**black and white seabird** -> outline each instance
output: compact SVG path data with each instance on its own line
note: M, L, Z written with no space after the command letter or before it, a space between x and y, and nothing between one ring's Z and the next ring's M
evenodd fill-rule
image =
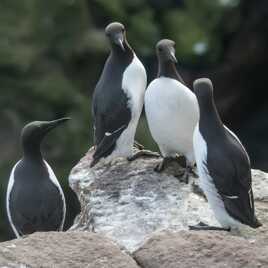
M184 82L176 69L177 60L175 56L175 42L171 40L165 39L158 42L156 46L156 51L158 59L158 66L159 66L157 78L150 83L145 94L145 110L148 123L151 134L157 144L164 159L155 169L157 171L162 171L169 159L175 158L178 153L186 157L186 180L188 177L188 172L195 162L192 137L195 126L197 124L199 116L198 104L195 95L190 89L186 87Z
M61 231L64 225L66 210L65 198L60 185L52 169L42 156L40 146L43 139L48 132L62 123L70 119L68 118L62 118L57 120L47 122L43 121L35 121L28 124L23 128L21 138L23 153L22 159L16 163L11 172L8 185L6 199L6 204L8 219L13 231L17 238L38 231Z
M262 225L255 216L254 201L252 189L252 181L250 159L244 147L236 135L223 124L220 118L215 105L213 97L213 87L212 83L209 79L203 78L194 81L194 90L199 104L200 112L200 120L195 129L193 138L195 155L200 180L200 184L214 213L216 218L223 228L218 227L208 226L202 223L196 226L189 227L192 229L213 230L224 230L237 229L243 224L255 228Z
M137 57L127 41L125 28L121 23L113 22L106 27L105 32L109 40L111 48L110 54L106 62L100 78L95 88L93 96L92 111L94 124L95 150L91 164L92 168L102 157L109 161L119 157L126 157L130 160L135 159L133 152L134 139L138 123L141 113L144 101L144 94L147 83L147 77L145 69L143 65Z

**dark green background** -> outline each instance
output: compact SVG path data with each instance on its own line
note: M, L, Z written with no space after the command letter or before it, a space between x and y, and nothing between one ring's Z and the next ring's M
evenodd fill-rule
M95 0L1 0L0 5L0 163L1 208L0 240L10 238L5 217L4 200L7 182L11 168L21 156L19 141L20 130L27 123L34 120L51 120L64 116L71 116L72 120L49 134L43 145L44 155L53 168L64 188L69 203L68 226L78 209L76 201L68 188L67 180L70 170L92 144L92 129L90 109L91 95L109 51L109 47L102 30L108 23L116 20L124 23L127 29L128 40L147 69L149 81L154 77L157 71L157 65L154 49L156 42L162 38L169 38L176 41L176 54L179 61L178 69L186 82L191 87L193 79L206 75L214 81L217 104L223 118L227 125L237 132L249 151L254 167L268 169L266 153L268 145L266 132L268 128L267 117L268 113L266 92L267 82L267 20L268 1L215 0ZM137 139L149 148L157 149L150 136L144 117L139 124Z

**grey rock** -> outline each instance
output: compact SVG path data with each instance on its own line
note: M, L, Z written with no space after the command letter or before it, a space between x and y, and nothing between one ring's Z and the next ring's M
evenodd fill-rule
M268 202L268 173L266 173L260 170L252 170L252 181L254 192L254 196L255 200L260 201L264 201Z
M229 267L234 268L261 268L268 267L268 244L261 246L255 241L249 241L244 238L228 235L224 232L199 232L181 231L179 232L163 232L150 238L143 247L136 251L133 255L139 265L144 268L191 268L195 267L202 268L206 268L210 267L217 268Z
M145 241L156 233L162 230L169 230L173 231L188 230L188 225L192 225L202 221L212 225L218 225L218 224L205 198L193 191L192 183L199 180L190 177L190 183L186 184L179 181L178 176L182 173L182 169L179 165L175 163L166 171L162 173L157 173L153 170L155 166L162 159L158 158L140 158L132 162L129 162L123 159L119 159L110 164L104 162L99 162L94 168L90 169L89 165L91 161L93 149L88 152L73 169L69 177L69 182L74 191L76 192L81 203L81 213L76 219L72 230L87 230L102 234L110 238L114 241L121 247L131 252L139 248ZM257 214L259 215L261 221L268 222L268 205L267 201L268 193L268 183L267 174L262 172L253 170L253 188L256 199ZM247 228L239 234L250 239L257 236L261 237L268 232L266 227L255 230L250 230Z
M74 268L129 268L136 268L138 267L136 263L131 257L124 253L112 242L105 238L93 233L87 232L70 232L66 233L60 232L48 232L46 233L36 233L25 238L13 240L8 242L0 243L0 267L17 268L52 268L65 268L69 267Z

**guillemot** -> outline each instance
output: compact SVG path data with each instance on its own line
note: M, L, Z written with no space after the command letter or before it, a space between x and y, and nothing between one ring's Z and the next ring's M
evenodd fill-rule
M43 157L41 151L40 146L43 139L49 131L56 127L60 124L70 119L68 118L63 118L53 121L35 121L28 124L23 128L21 135L21 140L23 152L23 158L16 163L11 172L9 180L6 198L6 206L8 218L13 231L17 238L38 231L62 231L65 219L66 207L65 198L61 187L52 169Z
M135 154L133 152L134 139L139 119L141 114L144 101L144 94L147 83L147 75L144 67L127 41L125 27L121 23L113 22L106 27L105 32L109 40L111 48L111 52L106 62L100 78L97 84L93 95L92 110L94 126L94 136L95 150L91 164L91 168L103 157L107 162L118 157L124 157L133 160L144 153L150 155L149 151L142 150Z
M214 213L216 218L222 227L209 226L203 223L190 227L190 229L199 230L229 230L239 228L242 224L247 225L253 228L257 228L262 225L258 220L255 215L254 201L252 187L252 180L250 159L243 145L236 135L223 124L217 111L213 96L213 87L212 83L208 78L199 79L194 82L194 90L199 104L200 114L200 119L195 129L193 139L195 156L200 180L200 184Z
M156 47L156 51L158 59L159 68L157 77L149 84L145 94L145 110L148 123L151 134L157 144L164 159L155 169L157 171L162 171L170 159L176 158L177 154L185 156L186 160L186 171L183 177L188 181L188 174L191 168L195 163L192 138L194 129L199 117L198 104L195 95L190 89L186 87L184 82L178 72L175 64L177 60L175 56L175 41L164 39L157 43Z

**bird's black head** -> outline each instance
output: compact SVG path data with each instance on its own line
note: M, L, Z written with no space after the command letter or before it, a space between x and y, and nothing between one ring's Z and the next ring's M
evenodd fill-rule
M112 22L114 23L110 23L105 29L105 33L108 38L110 42L112 47L120 47L124 52L126 48L125 47L127 42L126 40L126 36L125 29L124 25L118 22Z
M163 39L158 42L156 46L156 51L158 58L160 62L166 62L170 61L174 63L177 63L177 60L175 54L175 42L171 40L167 39Z
M40 152L40 145L43 139L49 131L53 129L64 122L70 119L66 117L51 121L35 121L28 124L22 129L21 136L21 140L24 153L25 154L34 155L39 156Z
M213 85L210 79L206 78L199 78L201 79L196 79L193 84L194 90L194 92L200 105L202 103L206 104L204 103L212 102L213 100Z

